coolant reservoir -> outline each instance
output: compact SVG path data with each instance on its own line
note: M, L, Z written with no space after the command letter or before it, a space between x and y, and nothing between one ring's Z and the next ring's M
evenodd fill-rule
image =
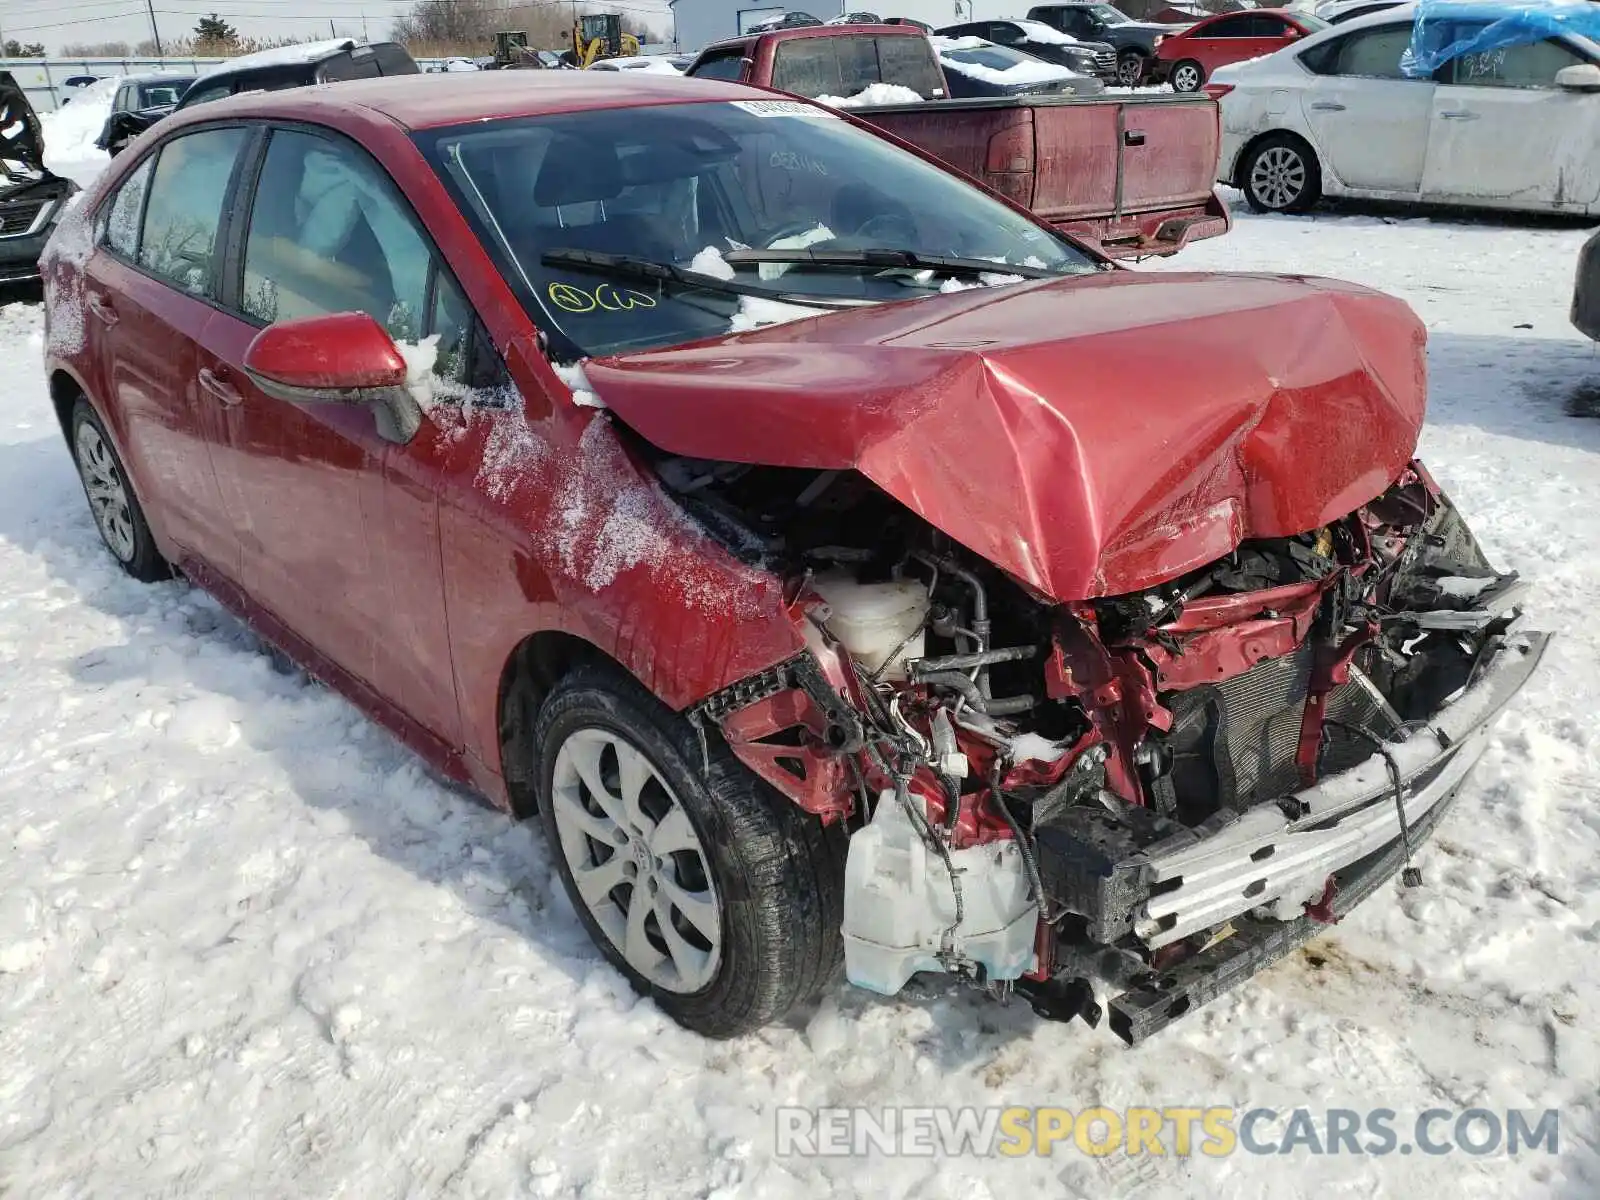
M955 926L949 951L969 964L981 965L990 980L1015 980L1034 967L1037 908L1031 899L1027 874L1016 842L1007 840L949 852L960 883L963 906L962 920L957 924L952 880L942 858L924 843L892 791L881 793L873 819L850 838L846 864L843 933L847 977L852 984L883 994L895 994L915 972L945 970L938 955L947 930Z
M861 583L842 573L829 573L815 576L811 584L831 610L823 625L868 672L875 672L892 657L893 661L881 674L886 679L904 679L904 660L924 654L924 634L921 629L929 610L929 600L925 586L913 580Z

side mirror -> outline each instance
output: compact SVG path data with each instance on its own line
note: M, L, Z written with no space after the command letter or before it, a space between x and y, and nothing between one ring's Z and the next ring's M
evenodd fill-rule
M1600 66L1592 64L1581 64L1562 68L1556 73L1554 81L1558 87L1567 90L1585 92L1600 91Z
M404 445L414 437L422 422L422 408L407 386L407 364L395 342L379 323L366 313L351 312L281 321L262 329L245 353L244 369L254 384L265 394L290 403L326 403L371 405L380 437Z

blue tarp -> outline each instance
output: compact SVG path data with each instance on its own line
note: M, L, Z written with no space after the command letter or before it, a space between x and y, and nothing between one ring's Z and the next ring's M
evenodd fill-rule
M1400 64L1405 75L1425 78L1451 59L1515 45L1530 44L1561 35L1576 35L1600 41L1600 4L1584 0L1551 0L1513 4L1484 2L1480 0L1422 0L1417 6L1411 43Z

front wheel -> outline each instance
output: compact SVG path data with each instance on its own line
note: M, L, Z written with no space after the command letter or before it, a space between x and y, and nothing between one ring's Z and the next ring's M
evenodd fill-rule
M666 710L636 682L616 668L582 667L558 684L540 709L532 741L537 754L540 818L569 898L593 942L639 993L648 995L678 1023L707 1037L728 1038L760 1028L817 993L842 961L843 828L825 828L747 770L712 733L703 745L688 722Z
M1117 62L1117 82L1120 86L1131 87L1138 86L1146 72L1146 60L1138 51L1128 50L1119 55Z
M1191 93L1199 90L1204 81L1204 72L1200 64L1194 60L1182 60L1173 67L1170 78L1174 91L1182 93Z
M1303 141L1291 135L1280 134L1265 138L1250 151L1239 173L1240 184L1248 205L1257 212L1302 212L1313 206L1320 197L1320 167L1315 155Z
M128 574L145 583L170 577L171 570L157 548L152 533L104 425L87 400L80 398L74 407L71 424L71 448L96 526L105 545Z

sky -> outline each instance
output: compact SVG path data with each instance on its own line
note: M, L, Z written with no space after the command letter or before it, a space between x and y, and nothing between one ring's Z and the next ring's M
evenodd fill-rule
M387 36L392 20L409 10L410 4L393 0L211 0L203 3L186 0L149 0L160 36L164 39L190 36L199 17L215 11L246 35L264 38L309 38L330 36L330 20L334 36L362 36L364 28L373 41ZM131 44L151 37L151 17L144 0L0 0L0 31L5 39L43 43L52 54L68 44L125 41ZM630 11L646 17L665 31L671 23L665 0L626 0L606 7L614 11Z

